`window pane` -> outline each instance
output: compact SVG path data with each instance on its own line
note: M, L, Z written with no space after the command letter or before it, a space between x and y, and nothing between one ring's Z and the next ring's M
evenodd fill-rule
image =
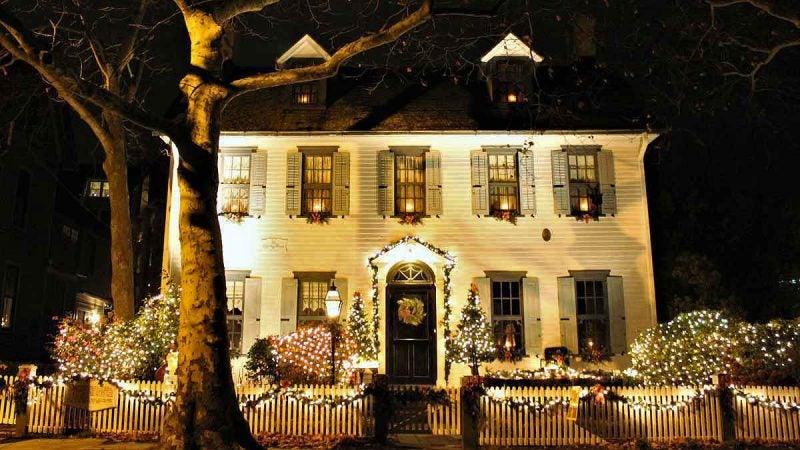
M298 313L299 319L302 319L302 316L308 316L318 318L325 315L325 305L324 300L327 293L328 283L324 281L303 281L300 285L300 295Z
M576 280L576 294L579 343L581 353L596 350L605 352L609 350L608 331L608 320L605 293L605 280Z
M333 156L330 154L321 155L313 154L304 154L303 189L303 213L307 214L312 212L329 213L332 211L331 203L332 191L332 160Z
M425 213L425 172L424 155L395 155L395 214L400 215L410 213Z

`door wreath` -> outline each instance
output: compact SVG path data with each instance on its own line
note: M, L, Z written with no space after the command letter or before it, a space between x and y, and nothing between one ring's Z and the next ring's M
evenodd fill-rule
M401 322L408 325L417 326L421 324L426 315L424 311L425 307L423 302L416 298L406 298L399 299L398 304L398 317Z

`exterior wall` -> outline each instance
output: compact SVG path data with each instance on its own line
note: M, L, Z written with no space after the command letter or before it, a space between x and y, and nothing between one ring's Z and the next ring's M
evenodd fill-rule
M254 323L260 337L280 333L281 281L296 271L336 271L336 279L347 278L346 303L357 289L369 304L371 285L367 259L380 251L384 246L410 233L433 245L451 252L457 260L452 275L453 330L473 278L486 276L484 271L527 271L527 276L538 278L541 315L542 348L561 345L558 293L558 277L569 276L569 270L610 270L610 274L623 277L627 340L631 341L638 333L656 323L648 218L642 159L647 146L655 136L641 133L528 134L518 133L438 133L392 134L366 133L267 134L223 135L220 147L252 147L267 154L266 214L259 218L246 218L238 224L221 219L226 270L251 270L251 276L262 279L260 321ZM420 226L400 225L397 219L377 215L376 174L377 152L393 146L428 146L442 154L443 215L426 218ZM476 217L471 210L470 151L486 146L519 146L533 139L537 216L519 218L516 226L487 217ZM308 225L304 218L290 218L284 214L287 151L296 151L297 146L339 146L339 152L350 152L350 216L331 219L328 225ZM564 145L600 145L613 152L616 177L617 215L586 223L554 214L550 152ZM177 192L173 175L165 262L174 274L178 274ZM437 307L442 308L441 266L431 259L437 282ZM531 354L513 367L539 368L539 358ZM383 301L387 265L379 272L379 297ZM443 381L443 343L439 343L439 381ZM457 380L465 368L456 364L449 380ZM249 347L256 332L245 332L244 352ZM541 232L548 227L553 238L545 243Z

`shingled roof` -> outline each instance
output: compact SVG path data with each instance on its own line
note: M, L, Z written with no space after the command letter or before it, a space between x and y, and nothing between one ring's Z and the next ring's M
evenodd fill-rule
M353 78L347 72L327 81L327 97L325 105L309 106L291 104L291 87L282 87L248 93L235 98L223 112L222 130L227 132L386 131L576 129L645 129L639 104L624 81L591 67L585 69L541 67L537 74L538 103L497 106L490 101L485 81L475 79L467 81L441 77L419 77L410 81L405 77L389 74L371 74Z

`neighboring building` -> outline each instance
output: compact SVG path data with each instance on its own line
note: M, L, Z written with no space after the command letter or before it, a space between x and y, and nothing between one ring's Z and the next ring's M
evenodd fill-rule
M396 383L444 383L444 299L450 287L453 333L472 282L479 287L483 306L492 319L498 344L525 356L518 363L494 362L494 368L540 368L545 348L563 346L575 354L598 348L613 356L613 366L624 366L626 346L639 332L657 323L643 160L648 144L657 136L644 130L614 129L612 118L601 118L602 129L532 130L525 119L537 54L511 34L484 57L485 84L430 80L428 87L404 85L389 77L371 94L347 77L257 92L237 98L224 112L221 142L219 203L227 280L229 333L233 352L245 352L257 337L290 333L301 325L324 320L324 296L333 281L345 300L345 311L354 291L360 291L371 312L373 287L377 290L380 348L378 369ZM173 166L164 265L174 274L179 274L178 194ZM307 35L279 59L281 67L330 57ZM425 304L426 318L418 327L400 322L397 301L413 298ZM411 240L388 250L385 246L412 234L427 244ZM457 380L467 369L457 364L449 380ZM423 220L419 225L400 224L404 217ZM456 261L451 270L442 250L449 251ZM307 223L316 216L327 217L327 224ZM375 283L368 259L375 256ZM494 217L516 218L516 226Z

